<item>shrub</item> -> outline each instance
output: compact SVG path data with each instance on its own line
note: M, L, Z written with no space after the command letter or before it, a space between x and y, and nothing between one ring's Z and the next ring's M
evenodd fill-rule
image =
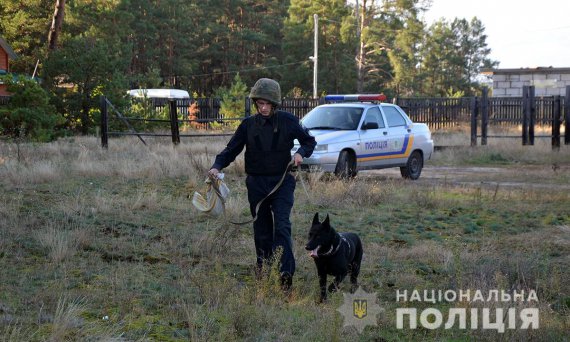
M24 138L36 141L48 141L53 140L56 136L56 126L63 123L64 119L56 113L56 108L49 103L49 97L46 91L40 87L38 83L30 79L18 78L9 75L1 78L2 82L7 85L7 91L13 94L8 105L0 108L0 127L2 134L14 138Z
M220 112L223 116L224 119L236 119L234 120L227 120L224 126L236 129L240 123L240 118L244 117L244 99L247 94L247 87L238 74L237 73L230 88L219 88L216 95L221 98L221 103ZM221 128L222 124L217 123L213 123L212 128Z

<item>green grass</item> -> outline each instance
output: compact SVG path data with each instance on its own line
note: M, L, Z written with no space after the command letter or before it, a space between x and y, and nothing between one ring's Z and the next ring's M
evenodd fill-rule
M268 276L259 282L253 276L254 249L251 226L234 226L221 219L197 213L186 196L202 188L203 174L224 142L178 146L156 143L148 148L113 139L110 151L101 151L95 138L75 139L74 144L67 142L23 147L21 162L15 161L13 146L0 144L0 295L0 340L15 341L73 340L184 341L242 340L249 341L376 341L565 340L570 326L570 258L570 193L564 188L545 190L524 186L513 188L412 182L390 177L360 177L347 183L326 177L311 181L308 200L299 181L292 216L297 267L292 298L285 298L279 289L275 269L268 270ZM479 289L535 290L539 296L540 330L513 330L500 334L482 330L440 329L396 329L397 290ZM356 231L364 242L365 253L360 281L366 292L375 292L384 311L378 315L378 326L367 327L361 335L352 327L343 327L343 316L336 310L343 304L342 294L334 294L326 304L317 305L318 287L315 267L303 248L311 219L316 211L330 214L332 225L339 231ZM227 213L237 220L248 218L242 161L226 173L233 203ZM421 309L433 306L447 311L449 303L404 303ZM486 166L502 167L496 157L482 155ZM567 179L566 163L552 181ZM455 165L448 154L446 164ZM548 160L543 166L552 173Z

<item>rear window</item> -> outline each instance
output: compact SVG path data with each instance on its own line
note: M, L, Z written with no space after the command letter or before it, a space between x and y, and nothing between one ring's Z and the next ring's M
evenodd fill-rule
M385 115L388 126L392 127L401 126L406 126L407 124L406 120L405 119L399 111L394 107L382 107L382 109Z

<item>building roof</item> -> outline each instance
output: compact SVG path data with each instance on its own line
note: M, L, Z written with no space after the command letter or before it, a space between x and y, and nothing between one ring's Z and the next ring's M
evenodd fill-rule
M16 53L13 50L7 42L0 36L0 46L8 55L11 59L16 59L17 57Z
M532 68L517 68L495 69L484 69L481 73L487 75L502 74L537 74L535 73L549 74L570 73L570 67L559 68L549 67L536 67Z

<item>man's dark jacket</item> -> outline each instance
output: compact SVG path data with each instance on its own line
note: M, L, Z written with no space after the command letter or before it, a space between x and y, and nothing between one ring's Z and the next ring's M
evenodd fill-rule
M245 172L250 175L282 175L291 159L291 151L294 146L294 139L298 140L301 145L297 151L303 158L309 157L312 153L316 144L315 138L304 128L300 124L298 118L288 112L277 110L269 117L265 117L260 114L248 117L242 121L224 150L218 154L212 167L221 170L229 165L245 147Z

